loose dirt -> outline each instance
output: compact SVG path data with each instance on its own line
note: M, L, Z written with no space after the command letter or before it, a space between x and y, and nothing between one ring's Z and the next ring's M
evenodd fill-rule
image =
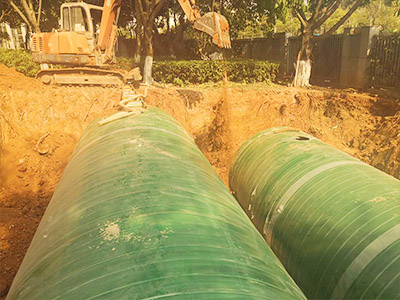
M400 178L400 100L396 95L362 93L351 90L302 89L255 84L251 85L231 85L226 87L152 88L148 90L147 104L159 107L173 115L193 137L199 147L217 171L224 182L228 183L228 172L236 150L252 135L266 128L285 125L301 129L346 152L396 177ZM34 79L27 78L12 69L0 65L0 298L5 295L15 275L49 201L78 140L86 126L96 118L107 116L117 111L121 95L121 90L100 88L52 87L43 86Z
M27 77L22 74L18 72L13 68L9 68L4 65L0 65L0 89L26 90L35 90L43 88L43 84L36 79Z

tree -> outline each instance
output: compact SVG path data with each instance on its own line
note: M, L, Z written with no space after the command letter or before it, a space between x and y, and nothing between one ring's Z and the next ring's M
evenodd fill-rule
M392 6L395 10L395 14L396 16L400 16L400 0L395 0L394 2L393 0L391 4Z
M61 4L64 0L0 0L0 14L1 22L7 22L12 26L18 26L22 24L26 24L30 31L39 32L42 30L50 30L58 26L59 12Z
M374 26L380 26L382 30L390 32L400 32L400 17L398 14L398 9L396 1L372 0L369 4L357 10L349 19L345 24L346 27Z
M172 10L175 14L180 16L179 23L183 25L186 22L181 7L175 2L169 1L167 6L167 0L134 0L134 8L137 27L136 32L136 38L144 45L138 48L143 48L145 59L143 71L143 79L145 83L150 84L152 81L152 67L154 51L153 46L153 37L158 34L159 29L156 24L156 18L160 16L164 16L164 22L159 23L158 26L162 23L168 27L170 20L170 11L165 12L163 9L167 8ZM217 6L215 2L208 0L200 0L195 3L204 11L209 11L212 6ZM219 4L218 6L221 11L229 7L232 2L239 3L244 2L237 0L219 0ZM178 31L178 38L183 36L183 32L187 25L182 27L180 31Z
M241 0L220 0L218 1L202 0L198 2L203 11L210 11L214 5L214 10L220 13L226 17L229 23L230 30L230 34L233 39L247 30L258 27L260 31L272 31L271 20L267 21L272 15L268 12L272 10L271 1L259 0L249 0L245 1Z
M4 8L0 6L0 25L7 16L10 12L10 10L8 10L5 6ZM0 28L0 42L3 39L9 39L9 36L7 32L3 32Z
M10 14L10 10L9 7L5 6L6 7L1 7L0 5L0 23L4 22L3 21L7 16L8 15Z
M311 74L311 53L315 39L319 39L324 38L332 34L349 19L352 14L360 7L366 3L366 0L356 0L352 1L336 0L296 0L292 1L286 0L280 0L275 3L276 7L280 7L280 11L289 10L300 22L301 29L300 30L302 43L301 44L301 48L297 56L296 71L295 77L293 83L294 86L309 86L309 82ZM347 4L345 14L334 24L321 35L315 36L315 32L319 30L327 21L341 6Z
M154 37L159 37L159 31L173 32L174 39L168 41L169 43L178 44L183 40L183 35L189 25L180 6L177 1L155 0L132 0L132 10L134 11L136 28L135 31L138 44L137 51L143 49L145 60L143 71L143 76L144 82L149 84L153 81L151 73L154 53L153 44ZM265 7L262 0L252 0L248 1L236 0L220 0L216 1L208 0L197 0L196 3L202 12L207 12L213 9L227 17L228 21L230 25L231 35L234 36L247 25L246 20L254 19L254 11L260 8L255 3L260 3ZM170 24L172 18L175 23L174 29Z
M137 29L136 31L138 39L143 41L143 49L145 56L145 61L143 71L143 79L144 83L148 84L152 84L152 69L154 52L153 47L153 35L154 23L157 16L160 11L165 4L165 0L134 0L134 6L135 14L137 25Z
M352 15L336 32L338 33L342 33L344 28L353 28L365 26L379 26L383 31L392 32L400 32L400 15L398 14L400 7L400 0L389 1L381 0L371 0L368 5L358 8ZM290 14L280 20L278 19L276 24L277 32L289 32L296 36L300 28L300 24L298 19ZM335 12L317 31L318 35L324 33L328 30L340 20L346 13L349 5L345 3L338 8Z
M36 32L40 32L40 23L42 8L42 0L7 0L8 3L12 8L15 11L25 24L27 24L30 30Z

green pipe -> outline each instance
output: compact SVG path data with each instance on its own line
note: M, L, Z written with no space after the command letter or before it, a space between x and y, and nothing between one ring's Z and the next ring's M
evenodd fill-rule
M249 140L239 149L230 173L230 187L239 202L285 267L308 298L315 299L399 299L400 295L400 181L336 149L305 133L287 128L272 128L256 135Z
M49 205L14 281L7 299L157 299L161 298L186 299L306 299L290 277L209 163L182 127L170 116L158 109L150 108L142 113L117 120L101 126L97 122L90 125L81 138Z

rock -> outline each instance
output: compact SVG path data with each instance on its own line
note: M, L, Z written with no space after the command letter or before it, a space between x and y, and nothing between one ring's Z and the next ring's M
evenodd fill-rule
M27 171L27 167L25 165L22 165L18 166L17 170L20 172L26 172Z
M23 215L27 215L30 210L28 206L27 205L23 207L22 212Z

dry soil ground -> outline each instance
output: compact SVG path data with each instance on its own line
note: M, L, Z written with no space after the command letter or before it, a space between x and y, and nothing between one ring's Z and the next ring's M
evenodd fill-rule
M234 155L239 146L254 134L266 128L283 125L299 128L348 153L396 177L400 178L400 99L395 95L381 92L375 93L362 93L351 90L299 89L261 84L248 85L230 85L226 87L152 88L148 90L147 104L159 107L174 116L193 137L199 147L215 168L224 182L228 182L228 171ZM45 87L34 79L27 78L13 70L0 65L0 297L4 296L14 277L49 201L78 140L85 127L96 118L109 115L118 110L121 93L119 89L60 87Z

